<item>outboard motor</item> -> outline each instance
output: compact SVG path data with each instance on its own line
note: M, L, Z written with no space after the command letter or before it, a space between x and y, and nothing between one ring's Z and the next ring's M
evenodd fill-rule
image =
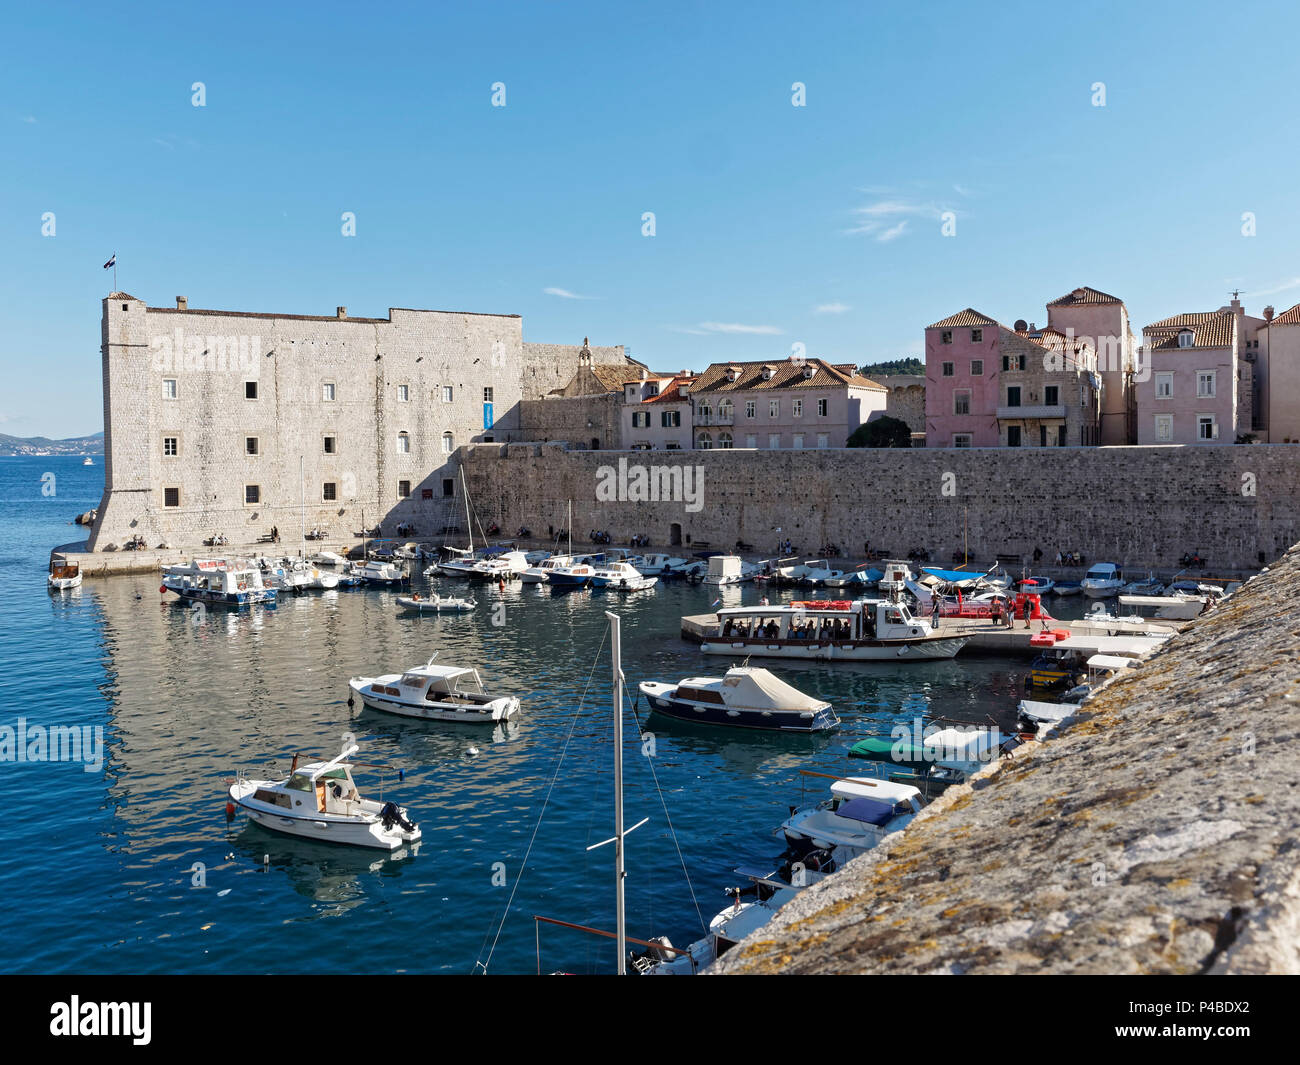
M403 818L399 809L394 802L389 801L385 803L380 813L381 820L385 830L391 830L394 824L398 824L404 830L408 832L414 830L414 825Z

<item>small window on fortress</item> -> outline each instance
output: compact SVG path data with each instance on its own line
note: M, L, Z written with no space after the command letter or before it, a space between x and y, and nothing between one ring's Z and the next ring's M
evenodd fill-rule
M245 503L248 505L255 505L260 503L260 486L256 485L245 485Z
M163 437L163 453L165 457L175 457L178 453L178 437Z
M410 496L411 493L410 480L400 480L398 483L398 497L404 499Z
M246 437L245 447L247 456L257 456L259 452L259 442L257 437Z
M179 487L166 487L164 490L164 506L168 508L175 508L180 506L180 491Z
M176 379L163 379L163 398L169 400L173 400L177 399L178 392L177 385L178 383Z
M404 431L398 433L397 440L397 452L404 454L410 452L410 438L408 433Z
M331 435L323 437L323 450L325 455L332 455L337 453L336 444L336 437Z
M442 398L443 402L449 403L453 402L453 386L442 386Z
M454 479L450 478L444 478L442 483L443 497L454 497L455 493L454 487L455 485Z
M483 392L483 403L493 403L493 387L484 387Z
M454 450L454 446L453 435L449 432L445 432L442 436L442 450L444 454L451 454Z
M409 401L409 386L404 384L397 386L397 400L400 402L405 402Z
M330 402L334 401L336 397L335 383L331 382L325 382L322 387L322 397L323 401Z
M322 499L326 502L331 502L336 501L337 497L336 488L336 483L332 482L328 482L323 485Z
M245 381L245 398L249 400L256 400L258 397L258 383L255 381Z

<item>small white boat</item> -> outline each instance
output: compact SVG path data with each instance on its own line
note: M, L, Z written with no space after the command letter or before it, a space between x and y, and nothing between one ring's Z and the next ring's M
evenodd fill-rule
M644 575L657 576L669 576L675 574L689 564L689 560L677 556L673 556L661 553L651 553L641 556L641 561L635 565L638 571Z
M908 581L912 581L914 576L909 562L898 560L886 560L882 563L883 575L879 580L877 586L880 591L889 594L896 592L900 593L905 590Z
M489 723L507 720L520 709L520 700L513 696L493 696L485 693L477 669L435 665L431 657L426 665L412 668L403 673L369 677L354 677L348 682L354 697L349 698L350 706L355 698L360 698L364 705L374 710L428 720L441 720L462 723Z
M523 571L520 575L521 583L545 583L550 572L573 564L574 558L570 555L551 555L535 562Z
M467 575L472 579L481 580L495 583L501 580L514 580L530 567L524 552L516 550L494 553L477 561Z
M1121 571L1117 565L1110 563L1097 563L1090 568L1081 583L1081 588L1084 595L1093 598L1101 598L1117 595L1126 583Z
M596 567L589 578L594 587L628 591L644 590L654 586L659 581L657 577L641 575L632 564L625 562L618 562Z
M49 590L65 590L80 587L83 577L77 564L51 560L50 571L47 578Z
M743 562L739 556L729 555L714 555L707 560L708 569L703 583L720 586L745 582L752 579L759 567Z
M1135 596L1160 596L1165 589L1165 583L1149 574L1148 578L1133 581L1123 587L1120 591L1120 595Z
M810 849L827 850L840 847L846 858L856 857L877 845L884 837L907 826L922 809L921 794L916 787L873 778L844 778L831 784L831 798L816 806L796 812L782 824L781 829L793 856Z
M1171 628L1140 616L1136 612L1128 616L1122 616L1109 612L1104 603L1096 601L1080 620L1071 622L1071 627L1098 634L1115 635L1163 635L1172 632ZM1122 607L1130 597L1126 596L1119 601Z
M832 567L827 564L810 567L803 577L801 583L811 586L825 585L832 581L840 581L848 575L843 571Z
M219 558L215 559L196 559L189 563L165 567L160 592L173 592L184 600L231 606L240 606L277 600L277 589L265 585L261 569L245 563Z
M1056 583L1052 578L1043 576L1032 576L1017 582L1017 590L1021 592L1043 595L1051 593L1055 587Z
M316 762L300 767L296 756L289 776L282 781L248 780L241 775L228 789L229 800L248 814L250 819L268 829L295 837L392 851L421 839L421 829L409 820L407 810L391 802L363 799L356 788L348 759L357 750L355 744L329 762Z
M88 467L94 466L93 460L90 456L86 456L83 462L83 466Z
M1150 610L1154 618L1162 620L1192 620L1202 613L1209 598L1205 596L1171 595L1167 593L1159 596L1143 596L1121 595L1118 601L1121 606L1131 609L1138 613Z
M341 555L327 550L323 550L315 553L309 557L309 561L316 566L325 566L334 567L346 565L346 561Z
M674 684L654 681L641 682L639 688L653 711L680 720L738 727L793 732L813 732L835 727L839 722L830 703L807 695L776 677L766 669L742 666L729 668L724 677L691 677Z
M372 559L353 571L369 583L388 585L399 583L409 580L409 576L401 566Z
M445 597L435 593L428 596L416 594L409 597L399 597L397 601L400 608L405 611L441 613L452 613L470 611L478 605L473 598Z
M566 565L560 565L546 570L546 579L548 583L559 586L580 586L588 584L591 580L596 570L597 566L585 556L572 561Z

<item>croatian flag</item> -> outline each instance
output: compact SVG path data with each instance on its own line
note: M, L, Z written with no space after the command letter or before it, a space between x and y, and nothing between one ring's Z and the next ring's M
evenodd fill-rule
M115 266L115 252L110 260L105 263L103 268L108 269Z
M719 598L714 601L711 605L711 608L716 607L723 601Z

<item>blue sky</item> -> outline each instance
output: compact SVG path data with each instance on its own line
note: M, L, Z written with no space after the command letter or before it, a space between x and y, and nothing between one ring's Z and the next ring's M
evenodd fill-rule
M120 287L151 304L300 313L385 315L390 305L523 314L526 341L624 343L656 369L699 368L716 359L784 357L799 342L813 355L859 363L921 353L924 326L970 304L1002 321L1045 320L1044 303L1084 283L1123 297L1137 326L1177 312L1216 309L1239 287L1249 312L1300 301L1295 55L1297 13L1253 4L1008 4L491 4L44 5L9 15L0 76L0 281L5 295L0 349L0 433L72 436L101 428L100 302L112 284L101 263L117 253ZM942 237L940 213L956 212L956 236ZM355 211L357 236L341 236L342 212ZM806 84L806 107L791 106L793 82ZM506 107L491 106L493 82L506 84ZM193 82L205 83L206 107L191 106ZM641 235L644 211L656 214L656 236ZM1254 212L1257 235L1243 237L1241 215ZM55 213L55 236L42 236L43 213ZM1105 83L1106 107L1091 105L1097 81Z

